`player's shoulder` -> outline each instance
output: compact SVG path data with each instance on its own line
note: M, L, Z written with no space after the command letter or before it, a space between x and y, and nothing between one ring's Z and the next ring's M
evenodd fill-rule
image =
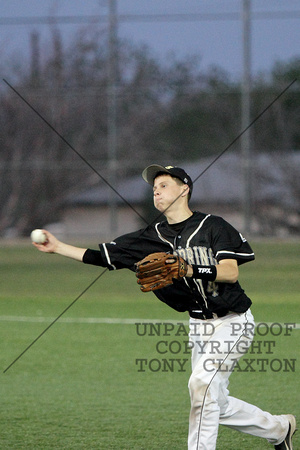
M138 241L142 238L148 235L150 231L148 225L146 228L142 228L125 234L119 236L112 241L111 240L110 244L115 245L128 245L134 243L132 242Z
M194 219L196 225L198 224L203 232L206 232L213 236L226 232L226 234L234 234L238 233L234 226L222 217L218 215L202 213L203 212L194 212L193 217L193 221Z

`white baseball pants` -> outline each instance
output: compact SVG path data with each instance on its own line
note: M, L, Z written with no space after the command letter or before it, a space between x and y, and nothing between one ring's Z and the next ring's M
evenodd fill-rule
M247 351L251 344L254 333L254 319L249 309L246 313L240 314L233 313L221 318L203 320L190 318L190 342L192 349L192 372L189 382L189 387L191 402L191 407L189 425L188 450L215 450L219 424L224 425L239 431L267 439L271 444L275 445L283 441L287 433L289 424L287 418L283 416L275 416L241 400L231 397L227 389L229 377L235 364Z

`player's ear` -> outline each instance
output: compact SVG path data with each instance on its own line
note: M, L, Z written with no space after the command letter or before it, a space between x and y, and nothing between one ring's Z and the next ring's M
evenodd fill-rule
M188 196L190 190L189 186L185 184L183 187L184 188L181 196L184 197Z

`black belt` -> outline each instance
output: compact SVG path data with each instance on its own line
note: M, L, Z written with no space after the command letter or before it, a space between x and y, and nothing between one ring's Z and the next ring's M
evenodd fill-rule
M221 310L217 313L209 311L201 312L203 311L189 311L189 314L191 318L199 319L204 320L216 318L223 317L228 314L229 311L227 310Z

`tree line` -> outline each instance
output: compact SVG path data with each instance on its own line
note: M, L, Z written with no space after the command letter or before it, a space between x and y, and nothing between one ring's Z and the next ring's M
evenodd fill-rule
M64 48L62 39L58 31L54 29L46 54L40 55L38 35L31 35L31 60L28 68L21 68L14 74L14 90L3 84L0 93L1 108L0 112L1 134L0 161L1 182L0 195L0 237L13 232L19 235L26 235L38 224L59 221L66 195L99 182L99 178L85 163L83 159L106 177L109 172L108 126L109 82L107 69L109 58L105 33L93 30L80 33L68 47ZM137 47L127 42L118 42L118 61L116 83L117 167L118 177L134 174L147 164L162 158L167 162L178 163L220 153L241 132L241 82L233 79L219 67L212 67L204 71L201 67L201 58L190 57L179 61L175 56L163 62L156 59L147 47ZM251 128L252 147L257 152L288 152L300 150L299 118L300 114L300 57L284 63L277 62L269 73L257 75L252 81L251 100L251 118L256 117L294 79L298 80ZM238 151L241 143L237 142L232 149Z

